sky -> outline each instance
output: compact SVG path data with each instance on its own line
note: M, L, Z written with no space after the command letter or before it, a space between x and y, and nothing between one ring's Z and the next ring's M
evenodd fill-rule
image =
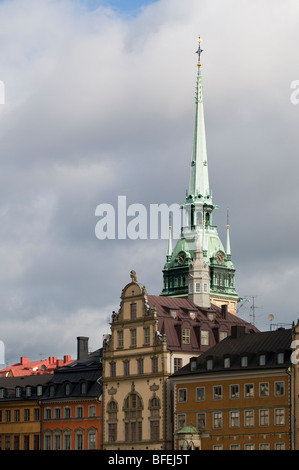
M214 203L218 205L213 220L225 244L226 215L229 208L232 259L236 269L236 288L240 296L246 299L237 314L246 321L253 321L252 298L255 303L254 324L262 330L270 328L269 315L274 315L273 324L289 326L299 318L297 297L299 273L298 235L299 230L298 143L299 104L291 98L299 73L298 54L299 32L298 27L299 5L296 0L160 0L153 1L2 0L0 4L0 79L5 91L0 110L0 339L5 347L5 362L11 364L24 355L33 360L69 354L76 358L77 336L89 336L89 350L101 348L103 334L109 333L111 314L119 308L121 291L130 280L130 270L135 269L139 282L145 285L149 294L159 295L162 289L162 270L166 259L167 239L98 239L94 231L99 217L95 216L97 205L108 204L117 209L118 196L125 196L128 206L135 203L142 205L184 203L189 177L194 123L197 37L202 36L202 67L209 173Z

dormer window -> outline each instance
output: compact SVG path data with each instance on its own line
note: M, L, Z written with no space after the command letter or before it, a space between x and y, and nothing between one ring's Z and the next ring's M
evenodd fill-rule
M213 368L213 359L207 359L207 363L206 364L207 370L212 370Z
M266 363L266 355L264 354L260 354L259 357L259 364L260 366L264 366Z
M284 362L284 352L279 352L277 355L277 364L283 364Z
M195 320L196 314L195 312L190 312L189 315L192 320Z
M183 344L190 344L190 329L183 329L182 332L182 340Z
M242 356L241 359L241 367L247 367L248 365L248 357L246 356Z
M225 359L224 357L224 368L230 368L231 364L231 362L230 357L226 357Z
M15 395L17 398L21 397L21 387L17 386L15 390Z
M173 319L177 319L178 318L178 314L176 310L172 310L171 309L170 314Z

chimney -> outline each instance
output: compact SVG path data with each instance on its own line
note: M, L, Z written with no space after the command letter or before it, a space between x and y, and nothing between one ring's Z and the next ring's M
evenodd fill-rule
M63 361L65 365L66 364L69 363L71 360L71 356L69 355L64 355Z
M241 325L233 325L231 328L231 338L235 339L239 338L246 333L245 328L245 326Z
M20 360L21 365L23 365L29 362L29 358L27 357L21 357Z
M87 337L79 336L81 337L77 337L77 360L80 361L86 360L88 357L88 342L89 338Z
M227 320L227 315L228 309L227 304L222 304L221 307L221 311L223 319Z

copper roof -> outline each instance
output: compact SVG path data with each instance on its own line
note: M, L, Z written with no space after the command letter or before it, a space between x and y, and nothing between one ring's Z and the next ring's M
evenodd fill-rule
M247 332L254 331L258 331L253 325L228 312L226 307L220 308L213 305L208 309L203 309L199 307L187 298L148 295L148 303L150 307L156 309L158 320L158 329L161 334L167 336L167 346L170 351L180 351L193 354L198 354L203 352L212 346L219 342L220 332L225 332L229 337L232 325L243 325ZM201 344L201 330L209 331L209 345L205 345ZM183 329L190 329L190 341L187 345L182 342L182 333Z

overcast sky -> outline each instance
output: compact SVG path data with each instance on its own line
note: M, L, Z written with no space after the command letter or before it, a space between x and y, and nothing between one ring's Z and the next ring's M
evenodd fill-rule
M268 314L274 315L274 323L290 324L299 318L297 293L299 276L298 157L299 106L291 102L291 83L299 78L298 48L299 40L299 4L297 0L176 0L140 1L2 0L0 4L0 79L5 85L5 103L0 105L0 339L5 343L5 362L11 363L26 355L33 360L50 356L76 355L76 336L88 336L91 351L101 347L103 334L108 333L111 313L119 307L121 291L130 280L130 270L135 269L139 281L145 285L149 294L161 294L167 240L99 240L95 235L96 207L104 202L117 208L118 195L126 196L127 204L184 203L191 159L195 102L197 36L203 37L202 69L210 183L214 203L220 206L212 218L225 244L226 209L230 211L232 258L236 268L236 287L240 297L255 298L255 325L261 329L269 328ZM239 315L249 322L252 312L250 300L239 311Z

